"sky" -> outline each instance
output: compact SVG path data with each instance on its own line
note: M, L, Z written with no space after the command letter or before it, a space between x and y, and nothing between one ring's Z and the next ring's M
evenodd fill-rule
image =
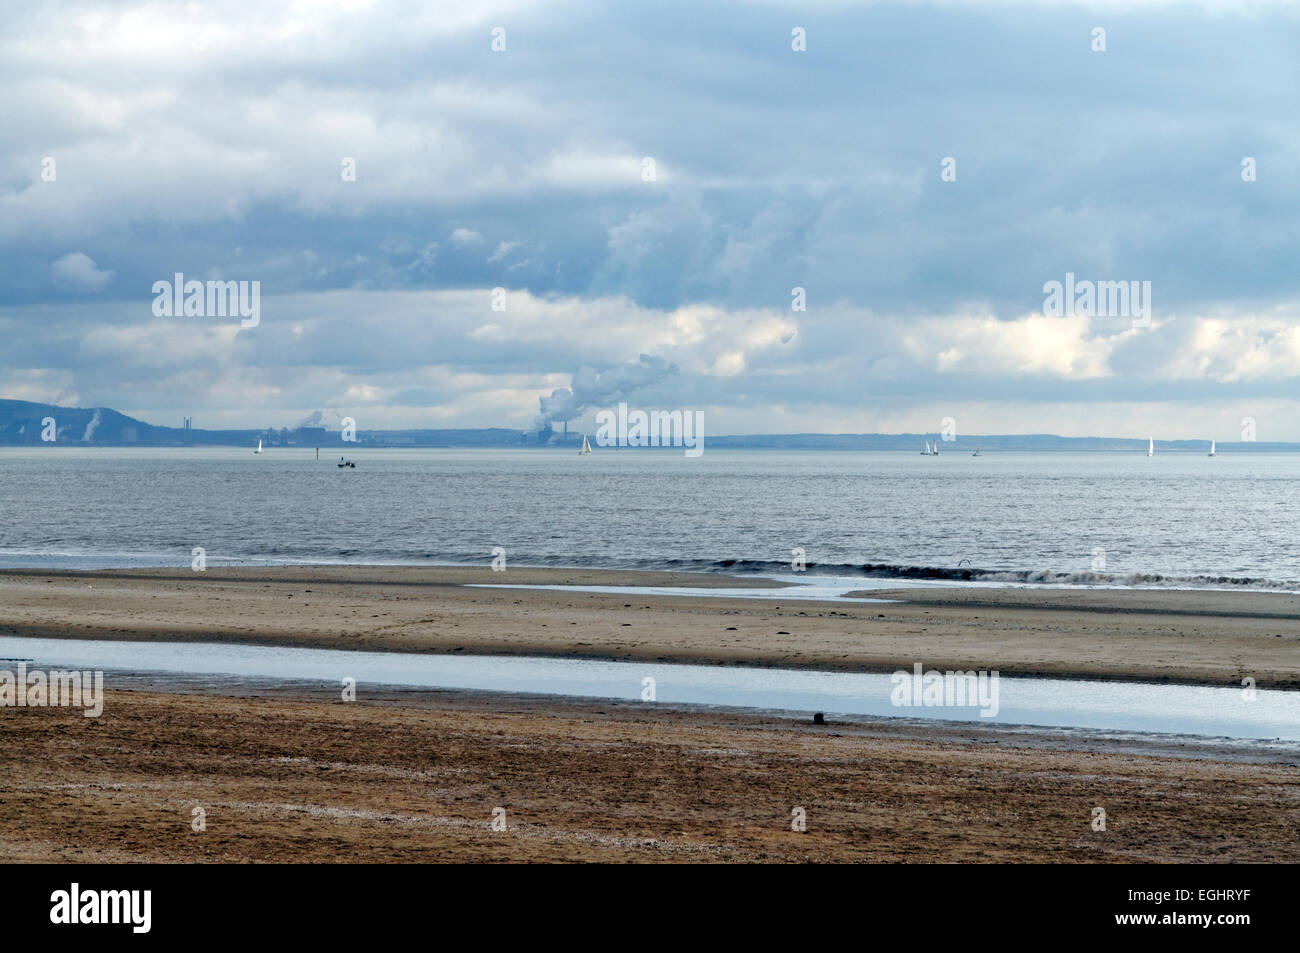
M157 424L256 428L353 417L358 428L528 426L574 413L572 428L592 428L596 410L614 405L704 411L709 433L934 432L951 416L958 432L1237 439L1248 416L1260 440L1300 440L1300 8L1286 3L794 3L380 2L36 3L0 6L0 397L117 409ZM259 323L245 328L237 316L156 314L154 286L179 272L188 280L259 282ZM1149 287L1149 316L1049 313L1044 285L1067 277Z

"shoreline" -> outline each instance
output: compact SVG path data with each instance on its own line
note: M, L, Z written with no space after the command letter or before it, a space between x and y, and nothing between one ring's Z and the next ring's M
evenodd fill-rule
M900 738L917 741L970 742L1020 748L1141 754L1251 764L1276 764L1300 769L1300 741L1173 732L932 718L903 714L824 713L823 723L813 722L813 710L677 701L639 701L634 698L523 691L495 688L472 688L359 682L357 698L371 705L404 708L470 708L494 710L522 707L538 712L614 710L628 718L671 717L679 720L707 722L722 720L774 724L821 734ZM105 696L139 694L336 702L340 690L334 682L307 678L106 669L113 681Z
M784 563L757 565L754 560L736 559L705 562L693 568L666 568L546 565L511 562L510 571L682 578L677 584L685 586L688 580L724 578L731 581L752 580L771 586L799 586L796 577L822 580L844 588L855 598L868 598L877 591L938 589L1088 592L1229 593L1293 596L1300 598L1300 581L1275 580L1267 586L1263 577L1165 577L1169 582L1072 581L1065 572L1051 573L1059 578L1048 581L1014 577L1032 574L1023 570L980 570L968 577L963 570L904 566L895 574L868 574L859 568L840 564L823 568L814 564L797 572ZM186 571L190 566L183 558L165 564L143 556L138 564L129 553L116 557L123 563L79 566L58 564L57 559L89 561L98 558L80 554L0 554L0 574L137 575L143 576ZM436 573L443 570L480 570L484 561L465 562L237 560L223 562L210 558L207 571L356 570L388 570ZM6 565L5 561L20 555L37 559L37 564ZM48 565L38 562L42 558L54 561Z
M1197 684L1223 687L1252 676L1260 688L1300 689L1300 596L1276 593L927 587L869 590L869 597L895 601L860 603L850 601L536 589L494 588L502 585L673 587L731 590L792 588L790 584L750 575L512 568L500 573L482 567L397 567L310 566L93 571L0 570L0 634L35 637L143 641L200 641L378 651L513 655L886 673L921 663L928 668L997 670L1011 676Z

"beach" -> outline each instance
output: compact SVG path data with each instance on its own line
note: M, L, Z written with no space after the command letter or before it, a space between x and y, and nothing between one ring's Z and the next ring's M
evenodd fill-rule
M0 858L11 861L418 862L422 861L963 862L1188 862L1300 860L1299 756L1294 745L1250 747L1202 739L1135 736L895 718L831 720L821 726L798 714L474 691L369 689L344 702L337 684L116 673L110 680L100 718L60 708L3 709L0 723ZM1248 674L1263 688L1300 685L1296 596L1266 593L932 588L863 593L889 602L836 602L494 588L503 584L772 589L779 584L749 576L527 569L372 567L288 567L235 569L0 573L0 634L55 638L218 642L395 652L524 655L883 671L923 664L1095 679L1234 685ZM1092 829L1097 807L1106 810L1106 830ZM496 808L504 808L505 830L492 829Z
M1251 755L1210 744L1096 741L1056 734L907 723L815 725L785 717L566 699L541 700L473 693L385 692L344 704L332 688L244 687L242 696L182 694L142 680L136 690L111 690L99 720L60 709L28 709L0 716L0 859L13 862L913 862L940 863L1071 862L1296 862L1300 857L1295 755ZM1106 830L1092 829L1097 807L1106 811ZM491 829L496 808L504 808L505 830ZM792 830L795 808L803 809L805 830ZM192 829L201 808L204 830Z
M845 671L888 672L920 662L928 668L997 670L1013 674L1239 686L1249 676L1260 687L1300 689L1300 596L1280 593L1161 590L930 587L859 592L880 602L782 600L498 588L484 586L595 586L771 589L782 584L754 576L517 568L495 573L487 567L298 567L77 572L0 571L0 634L63 638L225 642L381 651L532 655L643 661L765 665Z

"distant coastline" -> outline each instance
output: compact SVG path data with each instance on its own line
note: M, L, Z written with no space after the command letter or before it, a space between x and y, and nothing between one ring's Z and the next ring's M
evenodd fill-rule
M356 429L355 441L344 441L342 432L315 425L291 428L209 429L152 425L109 408L78 408L0 398L0 447L42 446L81 447L252 447L260 440L269 448L393 449L400 448L572 448L576 453L584 438L581 430L527 430L511 428L415 429ZM710 449L836 451L871 450L919 452L926 441L933 441L943 453L1018 451L1145 452L1148 438L1068 437L1050 434L971 434L943 442L935 433L880 434L795 433L709 436L706 443ZM1217 440L1217 453L1300 452L1300 442L1231 441L1209 434L1203 439L1155 440L1155 452L1207 452L1211 438ZM660 449L680 454L680 448L626 448L608 448L631 452ZM56 440L41 439L49 430L48 420L53 418Z

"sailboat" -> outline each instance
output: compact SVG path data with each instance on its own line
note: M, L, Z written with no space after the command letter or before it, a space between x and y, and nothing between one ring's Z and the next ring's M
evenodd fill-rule
M1217 455L1216 452L1215 442L1216 441L1212 440L1210 450L1208 454L1209 457L1214 457Z
M923 455L927 456L932 455L932 451L929 442L925 440L925 446L924 450L920 452L920 455Z
M977 448L972 455L974 457L978 457L982 455L980 447L977 446Z
M1153 438L1149 438L1149 446L1147 456L1152 458L1154 455L1154 443Z
M583 438L582 446L579 452L580 456L593 453L587 437L584 433Z
M262 440L263 439L259 438L258 446L254 453L257 454L263 454Z

